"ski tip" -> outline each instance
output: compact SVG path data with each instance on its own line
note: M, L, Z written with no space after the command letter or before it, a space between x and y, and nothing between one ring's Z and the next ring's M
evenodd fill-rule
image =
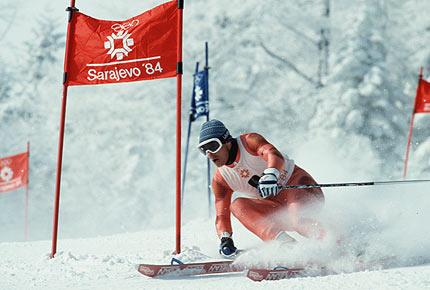
M149 277L153 277L156 276L156 270L155 270L153 265L149 265L141 264L138 267L138 271L142 274Z

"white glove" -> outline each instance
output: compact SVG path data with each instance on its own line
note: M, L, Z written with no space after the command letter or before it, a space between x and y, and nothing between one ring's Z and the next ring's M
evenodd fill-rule
M276 196L279 192L279 188L277 182L278 182L278 178L280 174L279 170L275 168L268 168L263 171L263 175L259 180L258 188L261 196L265 198L272 196Z

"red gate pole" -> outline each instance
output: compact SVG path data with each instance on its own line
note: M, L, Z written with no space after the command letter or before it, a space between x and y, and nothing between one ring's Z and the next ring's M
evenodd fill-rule
M67 82L68 60L70 37L72 33L72 29L71 22L73 16L73 12L77 10L75 6L75 0L70 0L70 6L65 10L69 12L69 16L67 29L66 42L64 64L63 92L62 97L62 102L60 122L58 153L57 161L56 182L55 200L54 205L53 228L52 244L51 259L55 256L57 248L58 222L59 211L60 195L61 180L62 168L62 162L64 139L64 135L66 112L67 99L68 87Z
M178 41L177 58L177 96L176 119L176 252L178 255L181 251L181 114L182 92L182 75L183 71L182 54L182 38L183 14L184 0L177 0L178 8L178 36L177 43Z
M420 67L419 72L419 78L418 82L416 95L415 97L414 104L411 117L410 126L409 130L405 156L404 163L403 178L406 178L407 172L408 162L409 158L410 146L411 141L413 132L413 127L415 112L416 102L418 94L420 83L421 80L423 76L423 69L424 68Z

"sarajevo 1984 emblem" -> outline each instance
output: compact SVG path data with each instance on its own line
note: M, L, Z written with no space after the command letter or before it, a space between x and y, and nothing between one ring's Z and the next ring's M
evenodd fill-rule
M124 57L124 55L128 56L128 53L132 51L131 46L135 45L134 44L134 39L130 38L131 34L130 34L126 31L121 31L116 34L112 33L112 35L108 36L108 41L105 42L104 47L110 50L108 50L107 54L110 54L112 58L116 57L117 60L122 60ZM115 47L115 40L122 40L122 47L118 48Z
M105 49L109 49L108 50L107 54L111 55L111 59L115 57L118 60L123 60L124 56L128 56L128 53L132 51L131 45L132 46L134 45L134 41L127 29L138 25L139 21L137 19L125 24L114 24L111 28L115 31L111 35L107 36L107 40L104 44ZM115 44L120 42L123 45L120 47L116 47Z
M11 180L13 177L13 172L11 168L7 166L4 166L0 171L0 180L3 180L7 182Z
M139 77L143 74L151 75L157 72L161 73L163 70L159 61L153 64L151 61L162 59L160 56L151 56L146 58L132 59L127 59L130 53L136 45L135 41L132 37L132 33L129 32L130 29L139 25L139 20L135 19L125 23L117 23L111 26L113 32L107 36L104 42L104 49L106 49L106 54L110 55L111 62L103 63L95 63L87 64L88 67L93 67L88 70L87 80L91 81L100 80L102 81L107 80L120 81L124 79ZM117 67L127 63L135 63L136 65L129 66L125 68ZM98 67L112 67L114 68L100 70L96 69Z

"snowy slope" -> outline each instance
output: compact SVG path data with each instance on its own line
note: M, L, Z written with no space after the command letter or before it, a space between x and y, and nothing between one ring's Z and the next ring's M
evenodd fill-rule
M50 242L46 241L26 243L0 243L0 274L1 272L0 289L288 289L426 289L430 289L430 265L341 274L322 277L309 277L278 281L252 282L241 273L237 274L174 280L150 279L136 272L136 264L143 262L165 263L169 261L169 252L173 247L173 229L167 229L87 239L63 240L59 243L60 250L55 259L49 259ZM216 239L212 231L212 221L201 220L185 225L184 231L188 234L183 237L184 258L189 261L211 259L201 253L216 257ZM262 245L239 230L240 235L246 238L247 243L242 243L247 247ZM348 262L343 261L345 269Z

